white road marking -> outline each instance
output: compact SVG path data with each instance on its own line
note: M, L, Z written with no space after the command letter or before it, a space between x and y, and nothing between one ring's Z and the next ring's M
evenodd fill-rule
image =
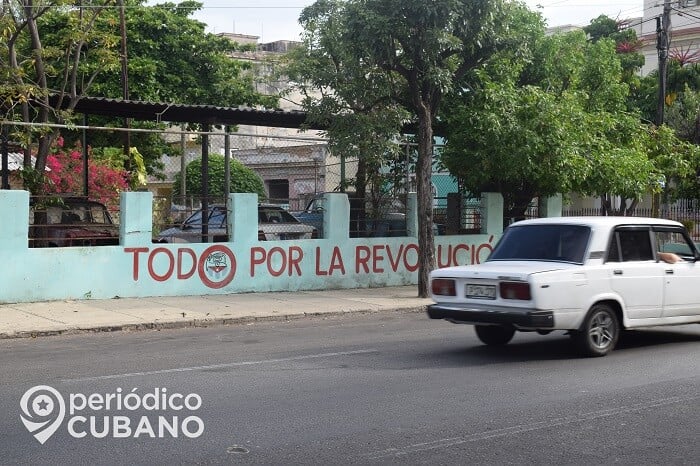
M208 365L185 367L148 371L117 374L98 376L68 379L62 379L63 383L115 379L142 376L195 371L212 369L227 368L264 364L325 358L362 354L379 353L378 349L367 349L352 351L314 354L272 359L248 361Z
M423 443L419 443L397 448L390 448L360 456L370 459L379 459L393 457L400 457L415 453L431 450L441 449L471 442L503 437L575 423L582 422L663 406L685 402L690 402L698 400L700 396L688 396L686 397L674 397L656 400L649 402L569 416L562 418L542 421L529 424L519 425L484 432L480 432L460 437L445 438Z

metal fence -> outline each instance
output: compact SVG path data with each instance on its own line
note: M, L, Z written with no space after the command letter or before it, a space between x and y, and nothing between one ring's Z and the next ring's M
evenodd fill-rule
M638 207L634 210L633 215L639 217L647 217L668 219L677 221L684 224L692 236L696 239L700 239L700 211L697 207L695 200L680 200L675 203L670 205L664 205L657 209L653 209L649 207ZM599 216L604 214L599 207L597 208L564 208L563 212L563 216Z
M161 156L146 163L151 169L145 188L154 194L153 217L154 237L170 230L171 240L186 227L194 231L186 240L219 241L226 237L226 221L221 221L222 206L227 202L226 189L244 181L245 188L232 191L251 192L249 177L241 173L241 167L253 172L261 182L260 200L266 207L259 212L260 239L295 239L300 237L321 236L322 213L308 223L316 228L312 233L290 229L291 218L280 211L296 213L306 210L326 192L347 192L351 202L350 231L352 237L373 236L402 236L406 234L407 193L415 190L415 143L406 142L400 149L403 156L378 169L364 186L367 194L361 199L353 192L358 169L358 160L331 153L326 139L289 129L258 127L240 127L238 131L187 132L174 127L166 130L131 130L135 132L156 133L164 143ZM434 231L438 234L478 231L480 223L480 209L461 201L448 207L447 198L458 191L458 184L449 174L436 170L432 177L435 219ZM96 141L103 140L104 132L124 131L123 129L89 127L86 144L93 149L91 137ZM208 159L208 197L202 198L201 165L204 154ZM114 227L119 224L118 195L114 192L115 201L108 204ZM66 140L79 141L81 129L62 127L61 131L67 134ZM67 194L82 196L80 187ZM447 229L448 217L452 219L455 228ZM21 187L19 178L15 172L15 187ZM202 210L206 211L207 222L202 221ZM41 222L44 217L39 214L36 221ZM93 193L88 190L88 197L93 198ZM186 172L195 176L182 176Z
M373 236L402 236L406 234L406 193L415 189L414 159L415 144L407 143L399 150L408 155L378 169L381 177L374 172L365 187L366 194L361 200L353 190L358 169L358 160L339 156L328 150L327 140L319 137L279 134L287 130L265 130L257 127L254 132L207 133L205 139L203 133L165 133L164 137L178 149L161 157L162 173L149 179L149 189L155 193L154 212L154 230L156 234L176 226L207 204L216 206L225 203L225 186L235 184L236 166L241 165L253 171L263 182L264 194L260 198L261 202L279 207L295 214L307 210L302 216L316 228L318 237L322 235L322 208L313 210L324 192L346 192L350 200L350 233L352 237ZM201 161L205 140L209 159L209 197L203 202L200 186L188 186L181 175L189 165ZM457 189L457 184L442 172L434 176L434 194ZM222 163L231 167L221 172ZM442 210L436 202L436 211Z

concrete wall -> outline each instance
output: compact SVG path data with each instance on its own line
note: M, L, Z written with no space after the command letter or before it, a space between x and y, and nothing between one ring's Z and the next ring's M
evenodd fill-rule
M230 242L209 244L152 244L152 194L148 192L121 193L120 246L52 248L28 248L29 192L6 189L0 194L0 303L97 298L171 296L393 286L417 284L418 240L412 236L393 238L349 238L349 206L346 194L327 194L326 204L328 208L324 226L327 238L295 241L261 242L257 240L257 196L253 194L232 194L229 205L236 216L229 212ZM484 223L486 230L480 235L436 236L436 260L439 267L477 263L485 260L502 231L502 223L495 219ZM408 214L409 231L415 235L417 223L415 195L411 196ZM497 212L499 195L488 196L488 215L500 217L503 212Z

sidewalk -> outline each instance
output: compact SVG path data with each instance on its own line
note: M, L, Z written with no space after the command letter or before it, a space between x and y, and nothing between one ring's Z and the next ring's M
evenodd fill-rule
M333 315L387 311L422 311L432 300L417 298L417 285L397 287L317 291L279 292L199 296L138 298L120 298L101 300L82 300L5 304L0 304L0 339L33 337L88 332L175 328L232 324L266 320L286 320L316 315Z

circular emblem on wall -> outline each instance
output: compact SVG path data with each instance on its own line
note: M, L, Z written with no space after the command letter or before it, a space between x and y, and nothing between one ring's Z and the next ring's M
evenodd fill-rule
M198 268L198 272L201 280L208 288L218 289L228 285L234 278L236 271L236 260L232 251L223 245L215 245L204 250L199 259Z

